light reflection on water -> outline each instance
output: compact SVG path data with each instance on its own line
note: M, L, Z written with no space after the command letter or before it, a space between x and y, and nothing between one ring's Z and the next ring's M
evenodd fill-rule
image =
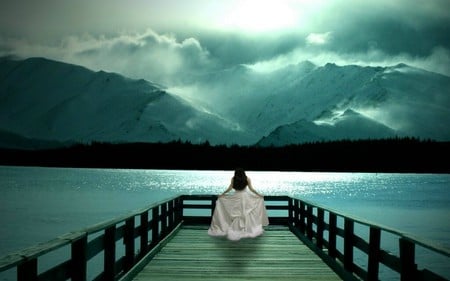
M0 213L0 224L4 228L0 233L0 257L12 251L51 239L67 232L77 230L131 211L142 208L158 201L181 194L218 194L227 189L234 171L141 170L119 169L79 169L23 167L0 167ZM396 174L350 173L294 172L270 172L248 171L247 175L252 179L253 186L261 193L267 195L286 195L307 200L358 217L362 218L450 246L450 174Z

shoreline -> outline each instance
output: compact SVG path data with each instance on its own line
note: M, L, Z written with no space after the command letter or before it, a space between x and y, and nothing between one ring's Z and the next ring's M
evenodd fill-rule
M35 150L0 149L1 158L0 165L11 166L70 167L75 168L116 168L149 169L196 170L231 170L238 166L243 167L247 170L264 171L326 172L360 172L383 173L421 173L446 174L450 173L450 164L446 159L450 158L450 142L424 141L407 138L405 139L371 140L325 142L301 144L280 147L234 146L213 146L208 143L198 144L184 143L180 141L168 143L126 143L116 144L106 143L80 144L63 148Z

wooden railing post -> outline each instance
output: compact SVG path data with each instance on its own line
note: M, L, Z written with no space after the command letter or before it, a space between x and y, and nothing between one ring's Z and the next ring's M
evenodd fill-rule
M139 236L141 257L149 253L151 247L157 246L184 218L189 223L204 222L211 203L211 214L215 207L216 197L201 195L187 195L168 200L163 203L156 203L144 210L122 217L52 240L48 244L25 250L11 259L11 256L0 260L0 272L16 267L18 281L30 281L64 279L79 281L87 281L88 265L92 258L103 252L104 256L103 271L92 280L116 280L119 274L123 274L136 263L135 250L135 237ZM415 258L415 246L419 245L450 258L450 253L447 249L434 246L397 231L338 213L307 201L286 197L268 196L267 201L283 202L282 207L278 204L268 205L268 209L288 211L287 218L276 217L275 223L284 225L288 222L291 230L303 241L309 240L308 245L316 244L320 256L333 264L343 276L345 280L352 276L371 281L379 280L380 266L386 266L400 275L400 280L446 280L437 273L431 271L425 267L419 271ZM57 263L44 272L38 272L39 257L62 247L71 247L70 260ZM381 248L381 233L392 233L399 241L399 254L393 254ZM353 256L367 253L367 269L355 262ZM202 216L184 216L183 208L203 210ZM122 239L125 246L125 253L116 254L117 241ZM336 245L338 239L343 238L343 251ZM202 201L200 205L187 202L184 206L184 200ZM140 216L140 226L136 227L136 216ZM328 229L328 242L324 234ZM319 251L326 246L328 251ZM150 243L150 228L152 231ZM363 228L360 234L359 227ZM366 231L370 230L369 236Z
M86 281L87 269L87 234L86 234L71 244L71 271L72 281Z
M148 241L148 228L149 224L148 219L148 211L146 211L140 215L140 255L143 256L147 253L149 248Z
M312 206L308 204L307 207L307 236L312 242L313 236L313 206Z
M336 258L337 254L336 246L337 230L337 216L335 213L331 213L330 211L329 216L329 247L328 252L330 257L335 258Z
M161 206L157 206L152 209L152 243L151 241L152 246L156 245L159 241L159 207Z
M183 219L183 201L182 197L178 197L176 200L176 220L177 224L181 222Z
M17 266L17 280L20 281L37 281L38 279L38 265L37 260L38 259L34 258L32 259L27 261Z
M115 239L116 233L116 226L114 225L105 229L104 240L104 280L114 280L115 274L115 261L116 243Z
M165 236L167 233L167 203L163 203L162 205L161 203L161 230L162 236Z
M381 238L381 231L379 228L371 227L370 230L369 244L368 263L368 281L378 281L379 269L380 244Z
M135 220L134 216L133 216L126 220L125 225L125 229L124 236L123 240L125 245L125 252L124 267L125 271L126 271L132 268L134 263L134 255L135 249L134 236Z
M294 201L294 224L298 229L299 225L299 220L300 212L299 207L300 209L299 204L300 204L298 199L293 199Z
M401 276L401 281L415 280L416 273L417 271L417 267L415 263L415 244L403 238L400 238L399 242L400 252L400 256L401 268L400 272Z
M288 200L288 223L291 225L295 224L294 223L294 214L293 199L291 198L286 199Z
M168 220L169 226L168 224L169 232L173 230L175 226L175 217L174 212L175 208L174 205L175 201L173 200L172 200L168 202L169 207L168 208Z
M353 272L353 261L354 233L354 221L348 218L345 218L344 223L344 268L348 271Z
M317 244L316 242L317 247L321 249L323 246L323 242L324 224L324 211L322 208L318 208L318 212L317 231Z
M306 228L305 220L306 218L306 213L305 209L306 207L304 202L302 201L300 201L300 217L299 224L300 222L299 229L302 234L305 234Z

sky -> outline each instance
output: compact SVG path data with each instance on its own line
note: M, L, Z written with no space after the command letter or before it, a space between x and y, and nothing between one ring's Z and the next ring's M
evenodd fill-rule
M218 71L240 65L245 65L257 71L268 72L307 60L321 66L329 62L341 65L387 66L404 63L431 71L450 76L450 0L310 0L276 0L272 1L254 0L163 0L76 0L0 0L0 56L34 57L39 56L85 66L91 69L115 72L134 78L143 78L169 87L183 84L187 77Z

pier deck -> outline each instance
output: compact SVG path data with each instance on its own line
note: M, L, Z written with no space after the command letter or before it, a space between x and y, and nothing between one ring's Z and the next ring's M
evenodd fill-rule
M225 239L207 236L207 227L191 227L187 226L181 228L161 250L133 280L137 281L156 280L179 280L183 281L206 280L224 281L230 280L341 280L341 278L334 272L312 251L305 245L286 227L268 227L263 236L252 239L243 239L239 241L229 241Z
M180 195L116 218L81 230L69 233L51 240L0 258L0 273L15 271L17 281L63 280L90 281L196 280L318 280L375 281L382 280L380 268L403 281L415 280L422 281L450 281L448 267L432 269L428 257L441 260L444 267L450 259L450 249L389 228L347 215L307 201L286 196L264 196L270 224L263 236L234 242L222 238L210 237L207 232L215 206L217 197L213 195ZM57 262L43 269L37 265L49 254L55 254L60 253Z

